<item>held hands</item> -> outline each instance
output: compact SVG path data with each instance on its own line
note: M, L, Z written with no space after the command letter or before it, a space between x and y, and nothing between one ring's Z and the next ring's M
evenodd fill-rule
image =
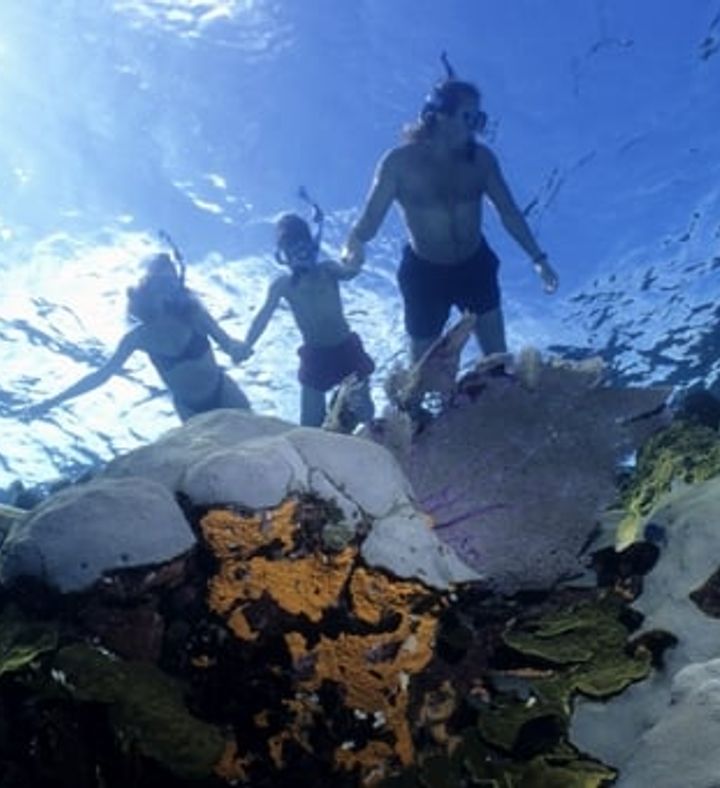
M559 283L559 278L557 274L549 264L547 259L547 255L541 255L534 259L533 265L536 271L542 280L544 292L548 294L552 294L557 290Z
M29 423L43 416L53 407L53 403L44 402L40 402L35 404L24 407L15 414L18 420L24 423Z
M359 270L364 263L365 257L364 244L351 232L341 253L341 260L344 265L353 270Z
M228 354L234 363L239 363L244 361L252 355L254 351L253 351L252 347L245 342L240 340L232 340L227 349Z

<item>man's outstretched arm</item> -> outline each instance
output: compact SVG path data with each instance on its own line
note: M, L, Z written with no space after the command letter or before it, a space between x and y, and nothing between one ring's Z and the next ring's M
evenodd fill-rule
M391 205L397 194L397 155L394 149L382 158L376 170L373 182L361 215L349 233L342 256L345 263L349 267L359 269L364 261L364 245L376 235Z
M489 160L488 173L486 183L486 192L488 197L497 209L504 227L508 232L530 257L536 271L541 278L546 292L553 293L557 289L559 281L557 274L549 264L547 254L541 250L524 216L517 205L511 192L504 178L497 160L492 154L488 152Z

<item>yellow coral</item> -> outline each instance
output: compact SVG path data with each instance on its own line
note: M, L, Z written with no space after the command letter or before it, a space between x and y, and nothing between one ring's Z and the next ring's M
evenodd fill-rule
M363 621L370 624L378 624L386 615L395 613L399 610L405 610L413 600L422 598L427 595L427 588L418 582L393 580L385 575L359 567L353 573L350 586L350 590L353 606L353 612Z
M314 675L303 684L308 690L317 690L325 679L335 682L343 687L347 706L367 713L383 715L385 727L393 732L395 737L395 754L403 765L410 764L415 756L407 715L407 677L422 670L431 658L438 619L431 613L418 616L398 610L402 615L396 631L386 633L363 635L340 634L335 640L322 636L318 644L309 651L304 637L296 632L286 634L286 641L295 662L305 663L311 661L314 665Z
M279 607L294 615L305 614L312 622L318 622L326 610L335 604L349 576L356 553L356 549L349 548L329 558L319 555L304 558L271 560L258 556L247 561L227 560L209 584L209 605L214 611L227 617L228 624L238 637L245 640L255 639L257 635L253 630L244 613L247 604L267 596L273 599Z
M261 515L242 516L226 510L214 510L207 513L202 519L200 525L205 538L215 554L220 559L241 558L250 556L259 549L270 545L274 542L279 542L285 550L290 550L297 527L295 520L297 504L291 500L282 504L276 509Z
M353 742L346 742L336 748L335 763L339 769L360 769L367 786L386 775L393 764L409 765L415 759L408 714L408 680L426 666L433 654L439 604L426 605L431 594L435 603L441 599L420 582L394 580L379 572L356 565L359 550L352 546L330 556L321 552L303 553L297 502L291 501L261 515L243 516L228 511L213 511L204 516L200 527L221 564L210 582L208 598L210 608L223 617L238 638L250 642L260 634L254 630L249 615L252 605L262 599L271 600L287 614L305 616L310 622L319 623L330 608L344 605L347 616L368 628L392 622L393 630L360 635L343 632L332 638L321 632L311 646L300 632L287 632L284 638L298 672L298 695L285 701L290 720L285 728L268 739L269 756L278 769L283 768L283 750L289 741L311 751L308 735L321 711L314 694L324 682L336 683L347 708L374 716L373 726L378 732L377 738L366 741L356 750ZM420 601L425 612L419 614L412 612Z
M236 742L228 742L221 758L215 768L215 772L217 776L229 783L234 784L238 782L247 782L248 778L248 774L247 770L251 763L251 758L239 755Z
M387 743L375 740L368 742L361 750L356 750L351 746L339 750L336 755L336 761L339 767L348 771L358 768L364 769L363 786L374 786L387 777L389 772L387 765L391 760L393 755L393 750Z
M293 615L303 614L316 623L328 608L335 604L349 576L357 551L352 547L330 557L320 554L299 558L269 558L253 555L260 549L278 541L284 555L292 550L298 526L295 520L297 504L292 500L262 516L243 516L227 511L211 511L201 520L201 527L208 542L221 562L219 570L209 585L209 603L212 610L225 617L232 631L242 640L254 640L257 636L244 613L248 603L269 596L282 608Z

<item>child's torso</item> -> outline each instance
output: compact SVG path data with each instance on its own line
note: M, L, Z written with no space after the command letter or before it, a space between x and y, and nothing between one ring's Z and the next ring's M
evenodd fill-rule
M350 332L348 324L344 316L338 281L320 262L316 267L290 280L284 293L306 345L327 347L337 344L345 340Z

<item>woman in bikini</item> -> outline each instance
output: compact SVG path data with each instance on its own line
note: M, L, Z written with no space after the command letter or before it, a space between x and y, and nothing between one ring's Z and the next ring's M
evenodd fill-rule
M250 408L249 401L243 392L218 364L209 341L210 336L235 362L247 356L244 343L231 338L208 313L196 295L187 289L171 257L164 253L151 257L147 264L147 271L137 286L128 289L128 314L137 324L122 338L113 354L105 364L56 395L27 408L23 415L29 419L36 418L61 403L95 389L120 372L126 360L136 351L144 351L172 395L175 409L182 422L195 414L219 408Z

